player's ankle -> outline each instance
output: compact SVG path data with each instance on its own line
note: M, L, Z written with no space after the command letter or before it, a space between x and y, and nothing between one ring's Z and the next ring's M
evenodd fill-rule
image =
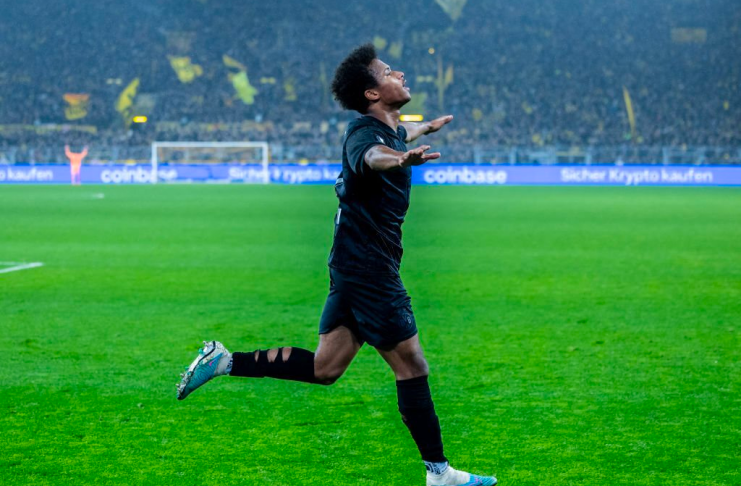
M428 480L435 484L454 485L461 485L467 483L472 475L464 471L458 471L448 464L441 474L436 474L428 470L427 474Z
M450 467L448 461L441 462L437 462L423 461L426 469L429 474L437 476L441 476L445 474Z
M215 376L220 376L227 375L231 372L233 361L232 353L227 352L225 355L220 358L215 374Z

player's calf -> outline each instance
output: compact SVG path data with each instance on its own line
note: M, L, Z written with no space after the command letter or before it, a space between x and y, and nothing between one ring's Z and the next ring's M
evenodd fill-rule
M260 350L247 353L235 352L232 357L233 361L230 376L236 376L258 378L265 377L311 383L322 383L315 374L314 353L305 349L299 348L286 347L267 350Z
M419 449L427 471L427 486L494 486L497 482L496 478L492 477L479 476L456 470L450 466L444 454L440 425L432 400L427 375L414 378L397 381L398 400L399 408L403 421L408 428Z

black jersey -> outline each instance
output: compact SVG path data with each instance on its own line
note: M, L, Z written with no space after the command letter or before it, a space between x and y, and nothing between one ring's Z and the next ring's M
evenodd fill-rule
M403 168L387 171L373 171L364 161L365 153L375 145L384 145L396 151L406 152L406 129L400 124L396 133L391 127L371 116L363 116L350 123L344 137L343 148L342 171L337 180L335 190L340 203L335 219L334 243L329 257L329 266L342 272L361 274L398 274L402 255L402 235L401 228L409 206L412 168Z

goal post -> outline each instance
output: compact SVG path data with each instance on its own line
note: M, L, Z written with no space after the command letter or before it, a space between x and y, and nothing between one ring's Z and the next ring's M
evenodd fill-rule
M270 182L269 167L269 146L267 142L184 142L156 141L151 143L151 183L166 182L231 182L262 183L266 184Z

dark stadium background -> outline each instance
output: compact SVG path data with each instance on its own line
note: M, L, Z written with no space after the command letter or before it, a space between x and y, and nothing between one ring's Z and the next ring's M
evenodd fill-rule
M360 2L329 0L319 2L191 0L123 1L29 1L5 3L0 21L0 126L0 162L66 162L61 146L68 142L75 150L90 144L89 161L147 160L149 143L154 140L265 140L273 144L274 158L284 161L338 160L341 134L352 114L341 111L327 88L336 64L352 46L374 40L385 60L406 72L415 97L409 112L431 116L451 112L457 123L436 141L448 162L487 162L508 148L558 147L560 151L592 149L594 163L665 163L668 150L674 163L740 163L739 155L741 15L737 2L698 0L655 1L550 0L441 2L426 0ZM244 68L256 93L249 105L239 99L229 78ZM84 117L70 120L65 115L65 94L88 94ZM181 83L171 64L171 59L187 57L199 73ZM116 108L120 93L135 79L141 80L132 106L118 112ZM635 114L635 128L632 132L626 113L623 88L629 93ZM149 116L148 124L132 126L131 119L136 113ZM81 126L97 130L92 134L74 129ZM224 55L239 63L226 65Z

